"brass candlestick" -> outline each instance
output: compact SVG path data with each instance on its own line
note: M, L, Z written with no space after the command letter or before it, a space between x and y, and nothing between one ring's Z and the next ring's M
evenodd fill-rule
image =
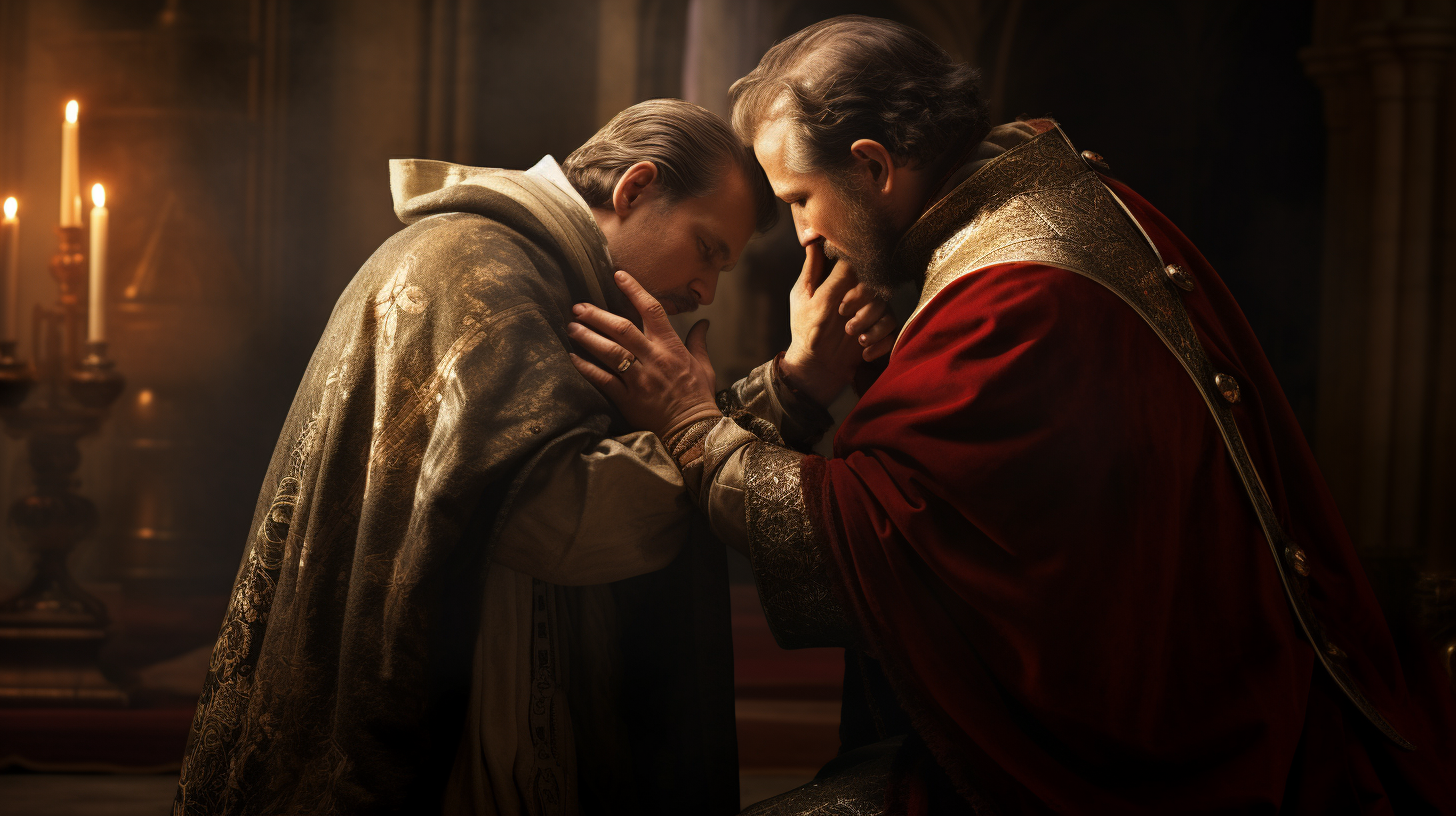
M106 342L80 342L85 330L87 266L80 227L60 227L60 248L49 267L61 290L56 306L36 309L34 368L15 358L14 342L0 343L0 416L11 436L26 439L28 457L34 476L34 491L13 503L10 517L35 558L34 575L20 592L0 603L0 705L125 705L127 696L101 674L96 657L106 638L110 619L104 604L78 585L66 563L75 545L94 530L99 515L93 502L72 490L80 460L79 439L98 430L112 404L124 388L124 380L107 357Z

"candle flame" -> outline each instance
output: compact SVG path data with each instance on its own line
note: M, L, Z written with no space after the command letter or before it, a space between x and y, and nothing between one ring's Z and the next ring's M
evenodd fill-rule
M105 192L102 184L98 183L92 187L92 197L95 207L101 208L105 206Z
M79 106L77 100L72 100L67 103L65 113L66 121L70 123L74 123L78 121L78 116Z
M12 196L7 198L4 203L4 214L6 220L15 220L18 209L18 203L16 198Z

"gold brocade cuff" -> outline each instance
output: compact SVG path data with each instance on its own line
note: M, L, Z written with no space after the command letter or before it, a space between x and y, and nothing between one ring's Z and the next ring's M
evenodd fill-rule
M779 646L786 649L848 645L853 640L849 621L834 591L826 548L815 532L803 494L802 467L805 456L783 448L759 444L748 449L743 488L747 520L748 550L760 600L772 633Z

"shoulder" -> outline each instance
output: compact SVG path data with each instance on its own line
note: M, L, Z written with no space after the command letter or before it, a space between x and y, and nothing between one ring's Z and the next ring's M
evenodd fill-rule
M519 302L555 301L566 297L558 248L494 219L477 214L452 213L425 218L405 228L384 243L365 266L365 274L375 285L409 285L421 287L444 299L467 298L487 303L494 312L504 310Z
M1137 316L1114 293L1095 281L1073 271L1048 264L1025 262L1000 264L969 272L942 288L915 313L905 327L896 348L896 355L926 353L943 354L949 349L998 344L1020 345L1094 334L1099 326Z

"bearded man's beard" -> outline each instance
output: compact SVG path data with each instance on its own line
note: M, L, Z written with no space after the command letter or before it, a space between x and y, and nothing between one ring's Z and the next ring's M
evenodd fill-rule
M859 177L846 175L834 176L832 186L844 217L841 222L842 240L836 244L824 243L825 256L832 261L843 259L848 262L860 281L878 297L888 300L899 285L906 279L903 273L898 273L891 261L899 236L890 223L890 219L870 208L868 184Z

